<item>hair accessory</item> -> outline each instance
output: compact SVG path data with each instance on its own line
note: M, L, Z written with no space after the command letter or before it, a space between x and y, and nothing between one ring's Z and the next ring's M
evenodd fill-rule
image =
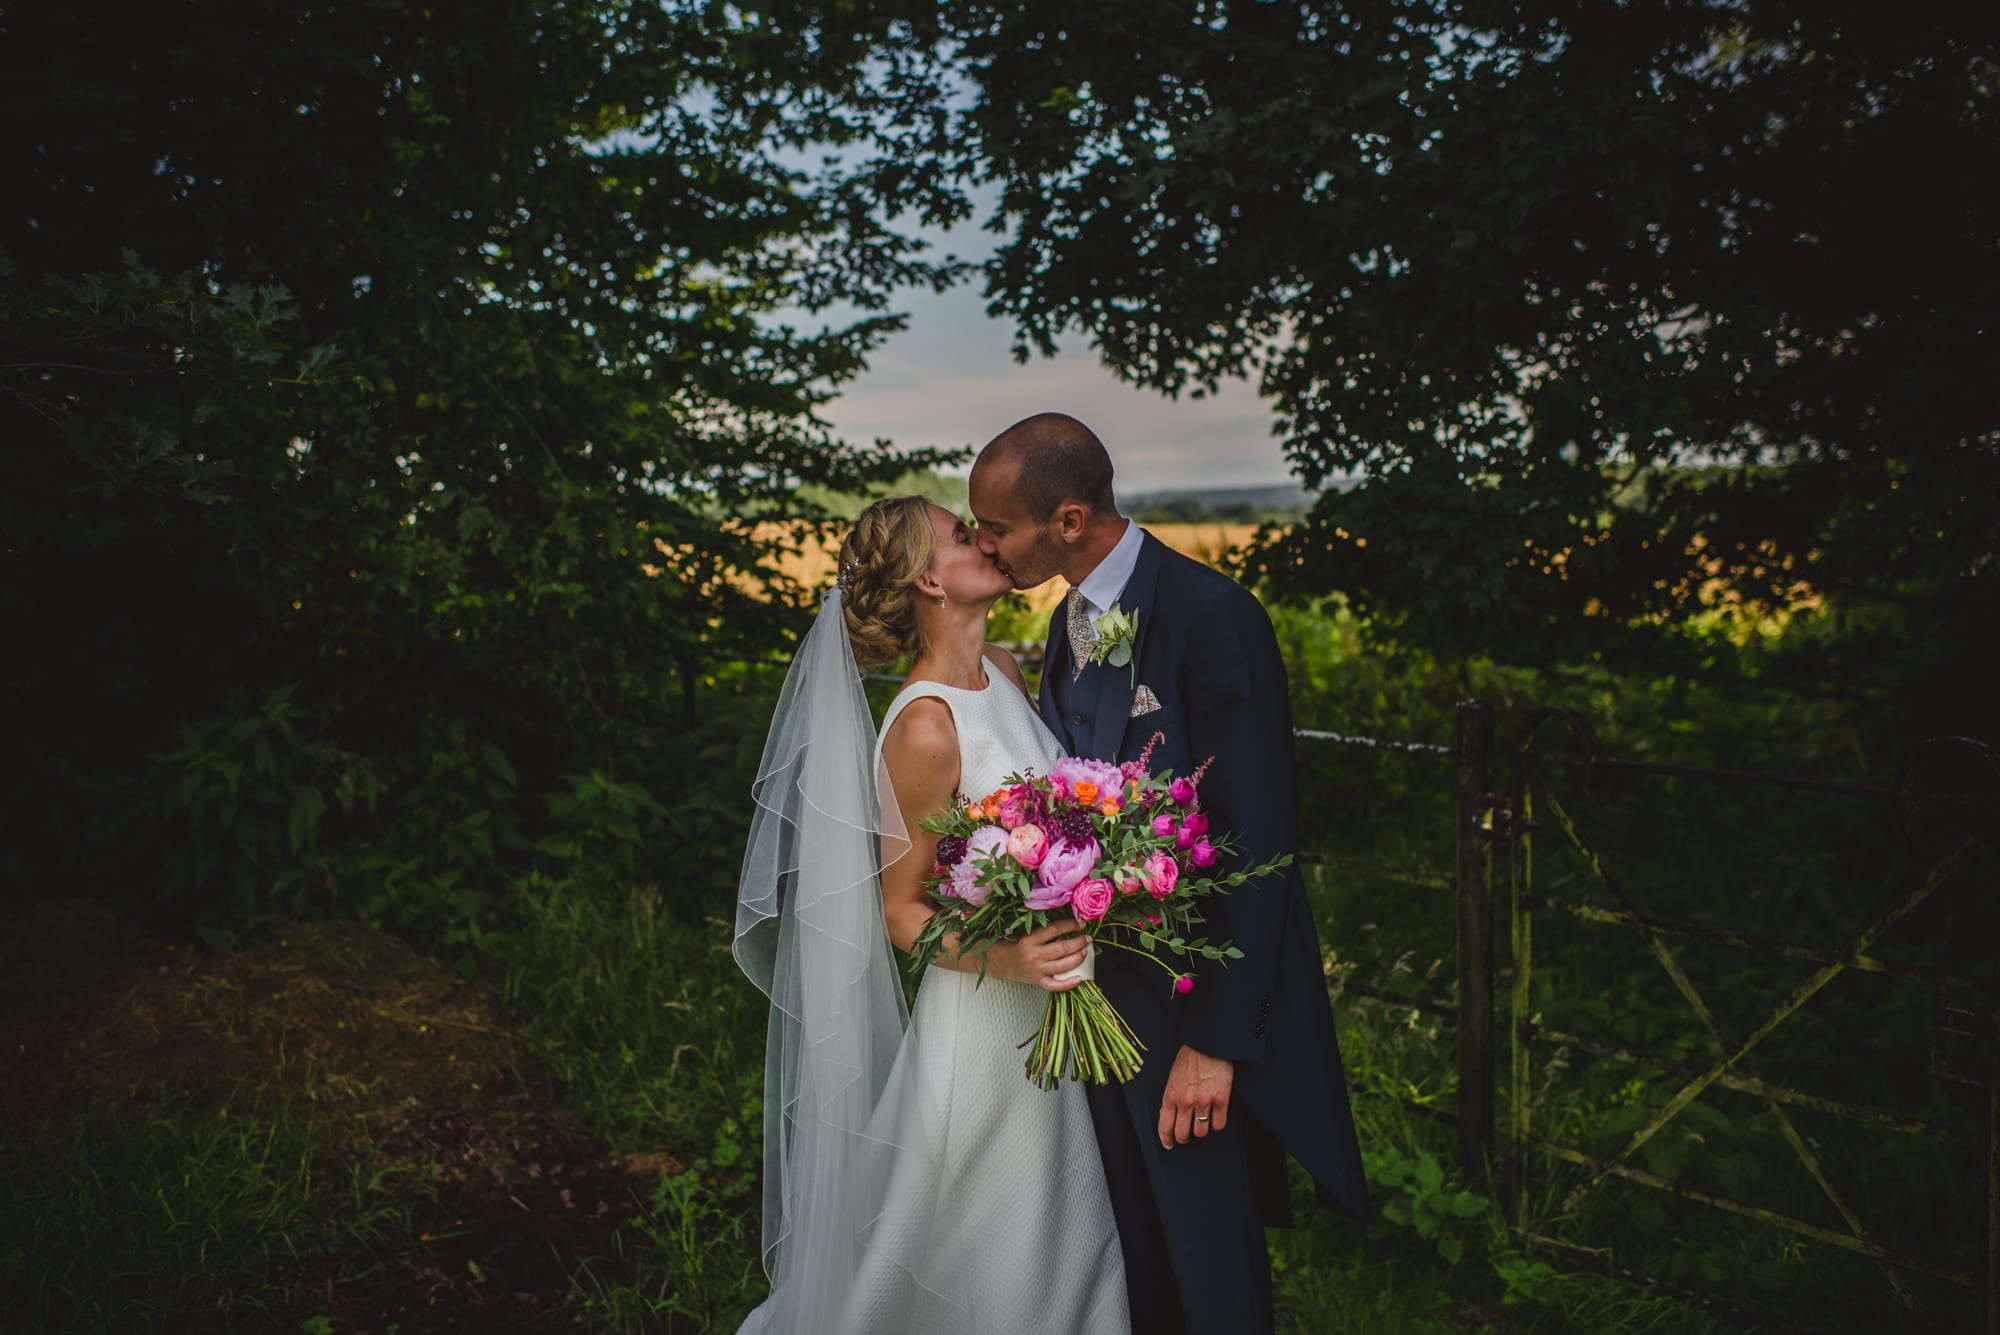
M844 592L850 589L858 574L858 565L851 559L843 558L840 563L840 568L836 577L836 584Z

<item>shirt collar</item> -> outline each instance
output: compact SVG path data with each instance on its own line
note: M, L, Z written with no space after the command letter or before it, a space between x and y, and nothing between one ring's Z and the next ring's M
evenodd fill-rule
M1127 517L1124 533L1114 547L1078 586L1094 617L1110 607L1120 596L1135 570L1143 542L1143 532L1136 522Z

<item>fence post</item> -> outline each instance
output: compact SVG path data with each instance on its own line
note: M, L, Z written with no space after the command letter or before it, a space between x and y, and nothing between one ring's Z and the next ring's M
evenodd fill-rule
M1466 700L1456 704L1456 850L1454 876L1458 907L1458 1090L1460 1167L1470 1181L1483 1182L1494 1131L1493 933L1490 876L1491 759L1494 725L1492 708L1482 701Z
M2000 1016L1992 1016L1993 1048L1990 1060L1988 1090L1989 1102L1986 1291L1986 1330L1989 1335L2000 1335Z

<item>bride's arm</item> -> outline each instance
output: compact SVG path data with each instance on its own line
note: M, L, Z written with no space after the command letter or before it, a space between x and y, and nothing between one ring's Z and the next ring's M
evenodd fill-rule
M908 952L935 909L922 886L935 865L937 836L921 828L920 822L953 802L959 779L959 746L950 707L933 697L912 701L895 720L884 740L883 755L911 844L909 851L884 867L881 878L884 916L891 942L899 952ZM1036 984L1053 991L1066 990L1080 980L1055 981L1055 976L1073 969L1083 961L1085 938L1071 935L1081 929L1074 920L1052 923L1016 940L997 943L985 953L988 975ZM956 958L956 937L946 937L934 962L941 967L975 973L980 961Z
M959 776L959 753L956 730L950 709L943 701L930 697L912 701L895 720L884 739L883 757L910 842L909 850L882 869L882 889L884 916L891 942L899 952L909 952L933 908L921 885L935 865L938 835L922 829L919 822L946 808L954 799ZM951 962L941 957L938 962L950 966Z

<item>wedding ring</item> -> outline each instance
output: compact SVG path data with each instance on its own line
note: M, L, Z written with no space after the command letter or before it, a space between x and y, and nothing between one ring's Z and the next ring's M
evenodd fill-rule
M1194 1120L1204 1122L1211 1120L1210 1115L1202 1114L1204 1115L1196 1115Z

